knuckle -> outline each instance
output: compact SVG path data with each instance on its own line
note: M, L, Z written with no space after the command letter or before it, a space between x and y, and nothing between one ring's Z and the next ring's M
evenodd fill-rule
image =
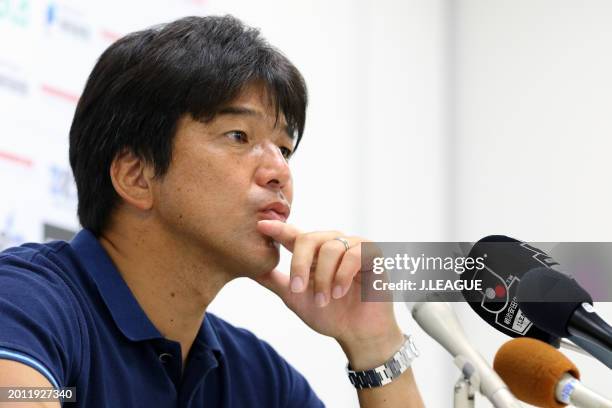
M295 246L302 245L306 242L307 242L307 238L306 234L301 234L297 236L295 240Z
M330 240L332 241L327 241L323 243L319 251L322 254L320 255L329 256L339 252L340 248L344 249L343 245L341 242L334 240Z
M307 275L307 273L309 266L304 262L294 262L296 263L292 263L291 271L291 275L294 276L302 276Z
M327 287L329 282L331 281L331 277L329 274L325 273L318 268L317 269L313 277L313 281L316 287L319 288L323 288Z
M338 283L346 283L350 278L351 273L349 268L341 268L336 275L334 280Z
M302 239L302 243L303 242L310 245L315 245L318 240L318 234L315 232L308 232L310 233L305 233L301 235Z
M301 275L303 271L307 270L308 267L309 269L309 264L305 259L304 257L298 257L294 256L291 260L291 266L290 264L292 275L294 272L298 272Z

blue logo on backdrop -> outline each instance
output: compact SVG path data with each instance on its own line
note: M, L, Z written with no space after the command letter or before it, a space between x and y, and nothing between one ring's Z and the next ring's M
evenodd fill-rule
M45 15L45 23L48 28L55 28L61 33L82 41L88 41L91 37L92 30L90 26L85 20L81 12L77 10L66 7L60 7L55 3L52 2L48 4Z
M0 25L5 22L21 27L25 27L29 25L31 17L31 0L0 0Z
M56 12L56 8L55 4L51 3L48 6L46 14L46 21L47 25L52 25L53 21L55 20Z
M50 187L49 192L53 198L59 201L70 204L76 203L77 197L77 192L72 173L66 169L56 165L52 165L49 167L50 175Z
M2 223L0 227L0 250L13 246L19 245L25 241L24 237L17 229L15 225L15 219L14 214L9 214L4 218Z

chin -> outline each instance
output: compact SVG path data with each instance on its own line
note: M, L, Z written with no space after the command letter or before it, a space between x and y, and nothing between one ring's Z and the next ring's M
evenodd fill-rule
M279 245L273 241L268 239L263 239L255 247L248 251L246 251L242 254L243 260L241 270L237 272L243 276L247 276L254 277L269 272L277 266L280 260L280 252Z
M271 269L277 266L280 260L280 249L279 244L271 240L267 240L265 247L265 253L263 254L261 259L262 263L265 263L267 268Z

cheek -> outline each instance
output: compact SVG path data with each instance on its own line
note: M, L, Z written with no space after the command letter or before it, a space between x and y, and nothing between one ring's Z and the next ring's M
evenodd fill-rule
M247 197L253 180L253 168L256 161L254 155L231 155L222 150L195 145L191 145L189 149L183 149L177 150L172 164L160 189L161 206L170 206L176 220L178 212L182 212L183 220L197 218L209 218L212 223L217 222L224 218L226 223L240 214L248 203Z
M213 223L217 219L223 219L227 221L228 217L235 213L237 208L244 208L244 203L242 199L246 196L250 180L245 173L245 164L234 165L234 160L230 159L225 161L209 160L205 162L194 162L190 165L177 170L164 188L164 199L166 205L170 205L184 212L186 217L210 218Z

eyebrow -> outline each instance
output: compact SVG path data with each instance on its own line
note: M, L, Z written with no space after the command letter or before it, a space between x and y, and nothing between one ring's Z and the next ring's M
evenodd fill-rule
M220 109L217 113L217 115L225 115L244 116L248 116L262 118L265 116L259 111L244 107L240 106L228 106ZM290 128L286 124L282 126L282 130L286 133L290 140L295 141L295 137L294 132L290 131Z

